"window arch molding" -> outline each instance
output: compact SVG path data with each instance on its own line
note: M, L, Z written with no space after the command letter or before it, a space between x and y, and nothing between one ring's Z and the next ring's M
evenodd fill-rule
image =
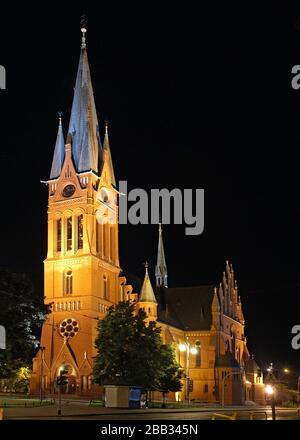
M63 291L64 295L71 295L73 292L73 273L72 268L68 267L67 266L64 270L63 275Z
M201 367L201 342L200 340L196 340L195 345L195 346L197 349L197 351L195 357L195 366L197 367Z
M106 300L108 300L109 296L109 278L107 274L105 272L103 275L103 298Z
M74 214L72 210L65 210L63 213L63 220L64 240L65 248L68 252L74 250L73 236L74 234Z
M84 230L85 216L85 212L83 209L77 208L74 212L74 221L73 219L74 227L74 235L76 251L81 250L83 249L84 241Z

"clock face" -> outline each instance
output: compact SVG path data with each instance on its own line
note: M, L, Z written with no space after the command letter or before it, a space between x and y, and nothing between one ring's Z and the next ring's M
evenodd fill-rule
M71 197L74 193L76 189L74 185L73 184L69 184L65 186L62 192L62 195L65 197Z
M109 223L114 225L116 222L116 218L117 214L114 196L112 192L109 188L103 187L99 190L97 197L98 201L100 202L99 206L96 211L96 217L99 224Z
M104 186L103 186L99 189L97 197L100 202L110 206L113 208L113 207L116 203L115 195L114 194L112 190Z
M100 200L104 203L109 203L109 195L106 189L102 188L100 194Z

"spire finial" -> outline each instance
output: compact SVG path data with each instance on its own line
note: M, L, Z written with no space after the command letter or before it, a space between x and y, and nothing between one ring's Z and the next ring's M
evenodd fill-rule
M148 274L148 270L149 264L147 260L144 264L146 272L146 274Z
M108 132L108 128L109 122L107 119L104 121L105 127L105 133L107 136Z
M82 49L86 48L86 37L85 35L87 31L86 22L86 16L84 13L81 18L80 24L81 26L82 38L82 42L81 47Z
M59 121L59 125L62 125L62 117L63 113L60 109L58 112Z

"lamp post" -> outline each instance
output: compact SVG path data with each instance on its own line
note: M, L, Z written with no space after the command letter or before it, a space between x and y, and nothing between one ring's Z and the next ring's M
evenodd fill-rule
M196 347L191 347L189 342L187 338L186 341L182 343L179 344L179 348L180 352L186 352L186 399L188 403L189 406L190 402L190 379L189 375L190 365L190 354L194 355L198 353L198 348Z
M42 403L43 397L44 385L43 374L43 370L44 356L44 352L45 348L44 346L40 346L41 354L41 360L40 377L40 400Z
M275 402L275 390L273 386L271 385L267 385L265 389L266 394L270 396L271 400L272 418L272 420L276 420Z

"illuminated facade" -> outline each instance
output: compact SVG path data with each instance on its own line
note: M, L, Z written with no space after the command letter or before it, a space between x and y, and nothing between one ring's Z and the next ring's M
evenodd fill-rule
M261 392L262 382L258 371L252 376L244 331L244 317L232 266L227 263L220 287L206 286L182 288L168 288L166 263L161 225L159 231L157 264L155 272L157 287L153 290L147 268L142 288L138 295L121 274L118 250L118 198L107 129L107 125L103 145L100 140L98 123L88 62L84 31L67 139L65 143L60 118L48 188L48 251L44 266L45 302L51 305L52 312L42 327L41 348L33 362L33 372L31 380L31 393L39 393L41 388L48 395L56 392L55 381L61 369L68 370L69 382L63 392L80 395L99 396L101 388L93 383L92 372L96 351L94 346L97 330L97 320L104 317L108 308L122 300L135 300L137 309L142 308L146 311L149 319L156 320L161 327L163 340L175 346L178 358L190 379L189 399L210 402L221 400L223 377L228 376L224 383L225 403L239 403L251 397L255 388L256 400L262 400ZM187 397L187 377L181 392L171 397L183 400ZM178 349L184 343L187 349L183 353ZM242 379L238 374L243 368Z

